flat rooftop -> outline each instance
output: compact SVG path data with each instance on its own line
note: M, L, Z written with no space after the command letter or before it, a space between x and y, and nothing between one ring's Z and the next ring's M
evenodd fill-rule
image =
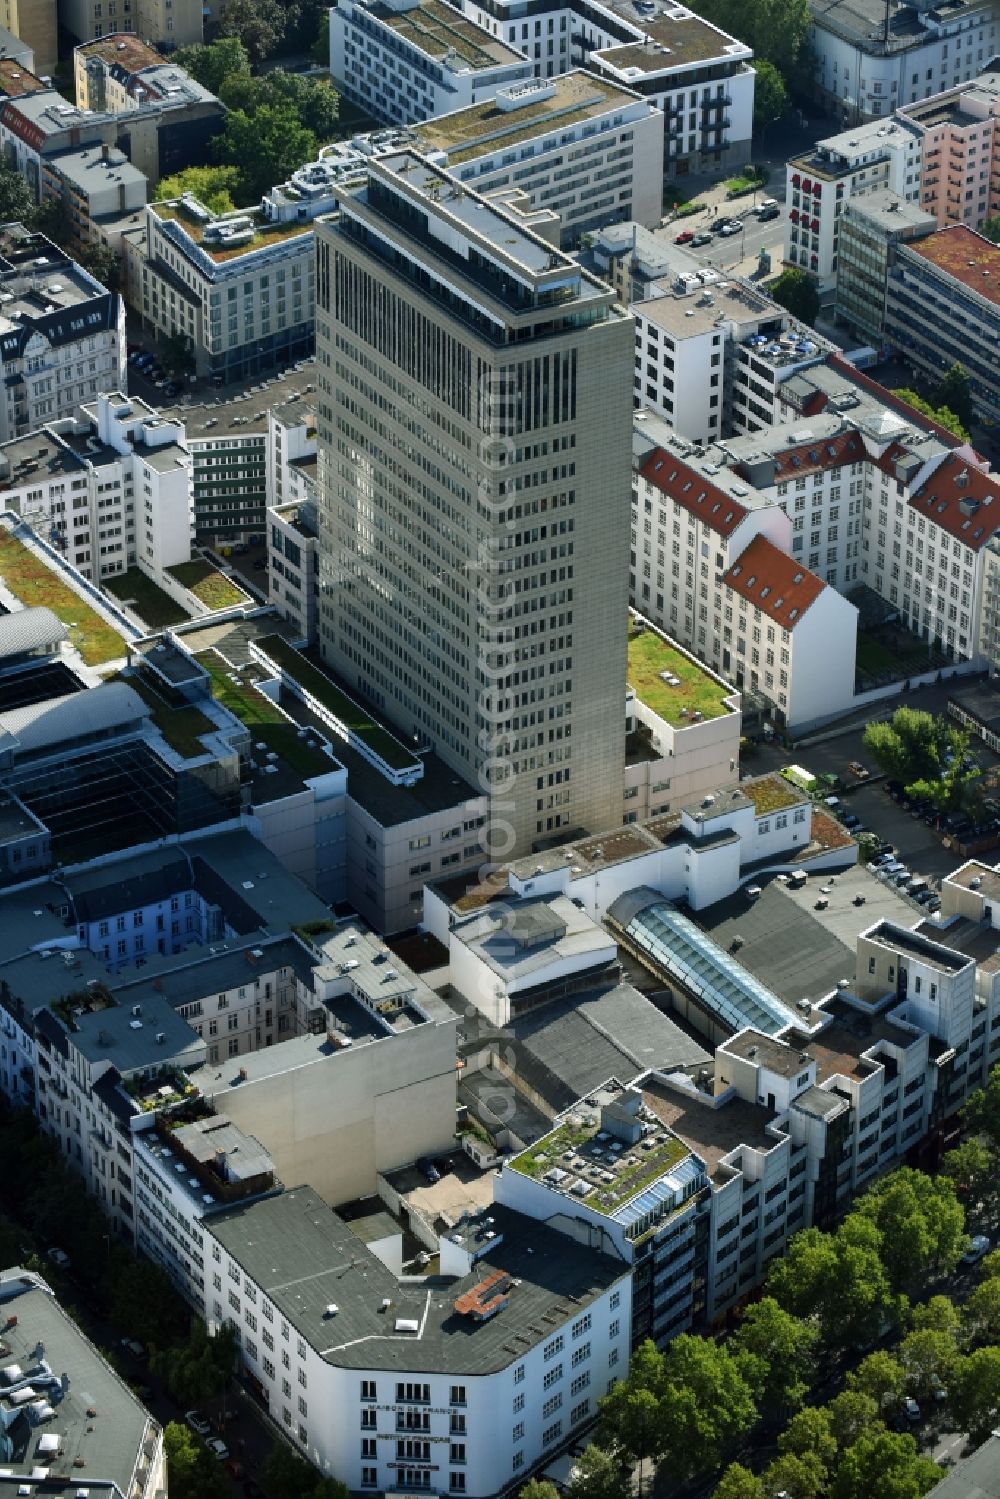
M692 723L711 720L736 710L737 689L726 687L710 672L662 634L648 626L641 628L631 625L628 638L628 683L646 706L673 727L680 729Z
M202 218L182 198L147 205L156 217L165 223L175 222L182 235L218 264L279 245L286 241L312 232L312 222L271 223L258 217L255 211L241 210L222 218L204 209L206 217ZM226 220L248 219L254 228L253 237L244 243L229 245L203 237L206 226ZM308 246L304 242L302 249L304 254Z
M953 225L939 230L901 248L903 253L928 263L995 306L1000 307L1000 247L964 225Z
M880 1014L859 1010L839 999L834 999L823 1010L831 1017L831 1023L817 1034L806 1036L793 1032L789 1034L789 1041L808 1053L816 1062L816 1082L820 1084L838 1075L859 1079L868 1074L871 1064L862 1058L862 1054L883 1042L905 1049L917 1043L918 1037Z
M14 59L5 57L0 59L0 94L9 98L17 98L27 94L43 91L49 88L41 80Z
M669 1174L690 1155L689 1147L665 1128L649 1128L633 1147L614 1140L602 1125L600 1113L588 1109L570 1115L536 1143L507 1162L504 1170L515 1170L535 1180L543 1180L586 1206L612 1217L647 1188ZM592 1180L596 1172L600 1181Z
M632 70L642 74L652 74L681 68L715 59L750 60L751 50L685 7L678 6L654 19L642 18L639 23L648 38L645 42L614 46L594 54L599 64L627 75Z
M716 1173L724 1157L743 1144L764 1153L779 1144L778 1137L767 1134L767 1127L773 1118L773 1113L764 1107L735 1097L720 1105L704 1094L679 1086L669 1087L653 1077L643 1081L643 1100L661 1122L705 1163L710 1176Z
M116 66L132 74L144 68L161 65L166 60L161 53L132 33L126 32L115 32L108 35L85 43L75 49L76 54L84 58L98 57L110 66Z
M513 110L503 110L491 99L410 127L420 147L446 151L450 168L480 156L492 154L552 132L557 132L637 102L636 96L612 83L579 69L550 79L530 81L521 86L526 101ZM535 102L530 102L532 91L542 96Z
M555 963L570 961L576 964L587 958L596 963L607 952L610 942L608 934L568 898L557 896L539 900L522 902L495 912L488 907L456 930L456 938L497 975L508 982L530 978L533 973L541 974Z
M98 144L61 152L50 159L61 175L85 194L103 191L107 186L127 191L129 187L141 187L145 197L146 176L130 162L123 152L114 147Z
M896 922L883 921L865 935L868 939L893 950L899 950L943 972L958 973L967 967L970 960L967 956L956 952L947 946Z
M444 0L419 0L406 6L389 6L378 0L370 0L364 8L408 43L429 57L440 62L446 60L451 71L479 70L524 61L524 55L494 37Z
M866 53L877 56L926 43L928 33L916 9L908 5L901 5L892 10L889 17L888 47L885 40L886 13L882 0L810 0L810 12L814 22L850 39L862 42ZM946 0L936 6L934 14L944 20L951 20L975 13L988 7L980 0Z
M83 1470L88 1485L111 1486L125 1496L135 1491L137 1470L152 1453L159 1430L146 1409L79 1329L40 1277L18 1269L9 1269L0 1278L0 1314L4 1318L3 1354L0 1358L0 1405L12 1451L3 1455L4 1472L22 1480L37 1478L38 1467L47 1470L40 1488L54 1496L79 1494ZM39 1425L32 1424L27 1407L3 1395L3 1384L31 1374L37 1403L52 1411ZM60 1376L66 1376L65 1390L60 1385Z
M211 1230L225 1250L326 1362L343 1368L385 1370L394 1378L408 1371L473 1376L494 1373L513 1363L550 1335L553 1323L581 1311L628 1273L624 1263L579 1244L539 1222L493 1204L489 1210L494 1238L487 1253L461 1278L430 1277L399 1282L359 1235L309 1187L297 1188L214 1217ZM508 1303L485 1322L463 1315L456 1302L498 1271L508 1280Z
M957 885L966 890L975 890L984 900L991 901L1000 900L1000 870L981 861L972 859L968 861L946 877L946 882Z

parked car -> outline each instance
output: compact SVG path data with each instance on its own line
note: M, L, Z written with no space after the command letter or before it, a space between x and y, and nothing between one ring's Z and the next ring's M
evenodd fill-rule
M696 233L692 230L685 230L675 237L675 243L679 245L687 244L693 241Z
M918 1423L921 1419L921 1411L919 1406L915 1399L909 1397L904 1401L903 1410L908 1421L912 1423Z
M929 906L936 898L934 892L926 888L917 892L914 897L917 903L922 905Z
M990 1249L990 1239L984 1235L974 1235L971 1240L969 1249L962 1257L960 1262L964 1265L973 1265L979 1262Z
M229 1450L225 1442L221 1439L216 1437L207 1439L206 1444L210 1452L220 1461L226 1461L229 1457Z
M120 1347L127 1353L136 1358L143 1358L145 1355L145 1349L143 1344L134 1338L124 1337L120 1341Z
M849 762L848 770L857 780L867 780L870 776L870 771L863 763L856 761Z
M708 232L703 231L694 235L690 243L692 248L699 248L712 243L712 234Z
M861 820L856 814L850 813L845 813L842 819L844 826L850 830L861 828Z
M768 222L773 221L779 218L781 211L779 206L776 204L772 206L763 207L758 210L757 217L759 222Z
M741 221L735 220L730 220L722 226L719 231L720 237L727 237L735 235L743 231L743 225Z
M196 1410L190 1410L185 1412L184 1419L186 1423L194 1432L200 1436L205 1437L209 1436L211 1429L209 1422Z
M70 1258L61 1248L53 1247L47 1251L47 1257L49 1261L59 1269L64 1271L70 1269Z
M420 1157L416 1162L417 1168L430 1184L434 1184L440 1180L440 1174L437 1168L429 1158L425 1157Z
M712 233L718 233L731 221L729 215L722 215L711 222L708 227Z

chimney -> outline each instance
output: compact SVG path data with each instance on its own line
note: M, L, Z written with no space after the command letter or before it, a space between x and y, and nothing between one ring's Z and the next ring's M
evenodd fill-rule
M101 150L101 160L104 162L108 162L110 158L110 145L107 143L102 143Z

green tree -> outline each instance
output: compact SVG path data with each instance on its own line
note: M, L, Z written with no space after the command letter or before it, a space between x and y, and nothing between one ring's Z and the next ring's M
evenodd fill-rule
M924 1303L913 1307L911 1317L911 1326L914 1331L928 1330L947 1334L956 1338L960 1325L960 1315L950 1298L942 1294L937 1294Z
M311 54L316 63L321 67L328 68L330 59L329 26L329 10L325 9L321 18L319 31L311 50Z
M975 414L968 375L961 364L957 362L951 366L936 388L931 400L935 406L944 407L955 413L964 428L969 431L975 419Z
M809 87L813 65L809 48L810 20L807 0L757 0L751 7L740 0L702 0L701 14L752 47L755 53L755 68L762 59L774 65L781 76L800 88Z
M117 290L120 279L120 262L118 254L103 242L93 242L82 248L77 257L79 263L99 282L108 290Z
M195 356L191 337L178 329L167 335L163 342L163 362L168 373L183 377L193 372L195 368Z
M862 1434L842 1457L829 1492L832 1499L920 1499L941 1479L941 1470L930 1460L919 1455L914 1439L910 1435L893 1433L882 1429Z
M846 1390L828 1403L826 1408L830 1431L841 1453L853 1446L865 1432L884 1430L875 1401L870 1396L858 1391Z
M741 1326L731 1343L735 1350L744 1352L760 1360L767 1371L760 1395L762 1409L775 1414L790 1411L800 1405L809 1387L818 1332L815 1326L788 1312L772 1297L765 1297L748 1308Z
M774 300L802 322L810 326L814 324L820 308L819 294L815 284L803 270L793 267L786 267L777 278L766 287L767 292Z
M251 116L264 108L293 110L300 123L322 142L326 142L336 134L339 116L339 94L324 81L308 78L278 68L263 76L233 76L226 80L221 96L228 109L242 111Z
M714 1499L768 1499L768 1494L761 1479L756 1476L740 1463L733 1463L726 1468L714 1490Z
M180 1423L171 1422L164 1430L164 1446L168 1469L168 1480L171 1494L177 1499L226 1499L228 1485L221 1467L202 1442Z
M599 1402L598 1441L630 1462L641 1466L648 1460L656 1461L663 1452L665 1436L660 1419L664 1388L664 1360L651 1341L646 1339L633 1354L627 1377L617 1382Z
M1000 1346L988 1346L978 1349L956 1363L948 1388L951 1410L956 1421L978 1444L997 1423L1000 1412Z
M927 1328L911 1332L901 1343L899 1351L899 1362L905 1373L907 1389L915 1398L927 1400L935 1398L936 1392L947 1387L959 1356L955 1339L950 1333Z
M632 1490L630 1469L618 1456L595 1444L590 1444L575 1462L575 1473L569 1485L569 1493L573 1499L631 1499Z
M768 1290L788 1312L800 1318L816 1317L823 1340L830 1348L846 1348L863 1344L895 1305L879 1253L880 1241L875 1225L858 1222L832 1236L812 1227L793 1236L783 1257L774 1263L767 1281Z
M961 760L968 747L968 735L946 718L903 706L895 711L891 720L870 723L865 730L864 743L881 770L892 778L901 781L909 794L915 797L926 796L942 809L961 801L970 780L979 773L977 768L967 769Z
M906 1373L901 1364L886 1351L879 1350L868 1355L847 1378L847 1389L867 1395L872 1399L880 1412L899 1401L903 1394L906 1382Z
M285 1442L276 1442L262 1465L261 1476L270 1499L349 1499L349 1491L344 1484L332 1478L321 1476L312 1464L297 1454Z
M664 1394L660 1404L659 1419L663 1434L663 1457L675 1481L683 1481L716 1469L727 1445L748 1431L758 1416L752 1389L763 1373L760 1363L744 1354L731 1354L725 1346L703 1338L683 1334L674 1339L665 1351L663 1369Z
M783 1454L815 1457L825 1471L829 1472L837 1458L838 1440L832 1429L830 1412L824 1407L811 1406L801 1410L791 1419L778 1440L779 1451Z
M531 1479L519 1492L519 1499L559 1499L559 1494L555 1485L547 1481L535 1479Z
M971 1342L1000 1343L1000 1278L994 1277L982 1281L969 1297L963 1309L963 1317L966 1334Z
M969 441L969 433L954 412L945 407L936 407L911 388L896 388L893 393L895 397L904 401L916 410L947 429L962 441Z
M180 197L186 193L194 196L206 207L218 214L230 212L236 207L233 195L238 189L240 181L240 172L237 167L229 165L214 166L193 166L161 179L155 190L155 201L165 201Z
M995 1153L980 1138L970 1137L957 1147L946 1153L941 1163L940 1172L954 1183L957 1195L965 1204L974 1204L981 1201L992 1202L998 1192L997 1178L998 1164Z
M171 60L176 62L210 92L219 97L226 79L236 76L250 74L250 56L236 32L219 37L209 44L196 44L176 50Z
M969 1129L983 1135L994 1151L1000 1151L1000 1066L994 1066L991 1071L985 1088L979 1089L969 1097L963 1112L964 1120Z
M763 1476L766 1495L786 1494L789 1499L816 1499L826 1490L827 1472L818 1456L814 1453L799 1454L787 1453L770 1463Z
M218 27L220 38L239 38L254 63L277 54L285 34L286 14L277 0L228 0Z
M755 79L753 121L755 130L760 130L780 119L786 114L788 107L788 95L783 77L774 64L763 58L755 60Z
M0 224L19 222L30 226L36 207L35 198L25 178L12 168L0 165Z
M1000 215L993 215L986 219L980 227L978 232L993 243L1000 243Z
M955 1193L954 1183L947 1178L930 1176L910 1168L901 1168L870 1188L857 1203L853 1214L870 1220L878 1229L881 1240L880 1254L894 1292L908 1293L923 1285L930 1275L948 1273L954 1270L966 1246L964 1213Z
M239 167L241 174L241 195L246 203L258 200L275 184L283 182L299 167L316 157L318 148L315 136L301 124L290 108L263 107L252 116L241 110L232 111L228 116L225 131L214 141L213 146L221 162Z
M30 228L36 232L43 234L56 244L68 248L72 239L70 224L61 199L49 196L36 206L31 214Z

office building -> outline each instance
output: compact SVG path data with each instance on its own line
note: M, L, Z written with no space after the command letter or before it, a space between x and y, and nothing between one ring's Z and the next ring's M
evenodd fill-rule
M0 370L4 393L0 406L0 441L8 441L74 413L82 400L94 399L101 390L124 389L126 366L124 305L117 293L109 292L65 251L19 225L9 225L0 232Z
M629 1267L613 1254L575 1242L522 1214L498 1208L479 1214L440 1241L442 1286L400 1275L400 1230L389 1220L373 1246L307 1188L300 1187L215 1216L205 1225L214 1263L214 1286L206 1291L205 1316L237 1327L242 1361L271 1417L318 1467L358 1491L405 1491L490 1497L517 1485L593 1420L599 1397L627 1370L631 1311ZM289 1365L277 1364L268 1343L284 1325L291 1331L280 1343Z
M964 0L939 9L923 1L888 12L878 0L809 0L812 25L810 40L816 61L816 93L827 113L849 127L892 115L898 108L937 94L977 76L995 55L998 36L995 9L981 0Z
M330 399L318 402L318 434L325 479L320 510L320 649L345 682L395 722L405 742L430 746L459 776L490 791L490 818L517 849L558 831L616 824L624 761L625 639L607 624L625 610L626 411L631 398L632 324L603 285L504 212L411 152L372 162L367 186L344 197L339 218L319 225L318 357L332 372ZM414 453L412 431L435 448L433 465ZM388 392L400 418L385 426ZM383 313L369 317L376 284Z
M41 1481L48 1489L65 1491L79 1488L80 1470L85 1470L88 1483L114 1499L167 1499L167 1474L162 1428L119 1374L88 1339L39 1274L14 1267L0 1273L0 1305L5 1329L0 1366L0 1425L4 1433L4 1470L0 1483L0 1492L13 1497L21 1486Z
M59 0L59 24L78 45L113 34L133 33L164 52L204 41L203 8L198 0L105 0L71 0Z
M191 342L198 375L222 384L292 363L312 351L315 307L313 241L308 224L274 225L247 211L217 216L190 197L146 205L144 226L122 236L130 300L151 332L160 337L182 332Z
M1000 419L1000 383L997 378L995 352L1000 332L1000 249L964 225L953 225L907 244L899 244L887 281L885 340L893 350L903 352L915 375L930 384L937 383L952 365L960 362L969 377L973 403L980 416L994 422Z
M344 0L330 11L330 74L347 97L364 111L386 122L405 125L491 99L497 91L532 79L533 67L520 50L500 42L445 0Z
M885 190L849 200L845 205L839 224L839 246L836 288L836 317L856 336L880 353L886 350L885 326L889 276L899 244L921 239L936 228L935 218L926 209L889 191Z
M996 211L1000 198L995 182L996 124L1000 109L1000 74L989 67L975 78L900 110L900 117L908 121L920 134L922 142L921 206L935 217L937 227L960 222L976 230Z
M806 153L790 159L786 166L786 209L784 254L786 263L807 271L817 282L822 295L832 295L837 276L839 224L847 200L886 189L915 204L919 202L921 175L921 137L908 120L901 116L885 123L862 125L820 141Z

